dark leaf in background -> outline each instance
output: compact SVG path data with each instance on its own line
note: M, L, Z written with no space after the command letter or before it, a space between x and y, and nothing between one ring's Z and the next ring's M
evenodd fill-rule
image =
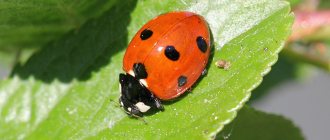
M228 125L227 125L223 131L217 135L217 140L305 140L300 130L289 120L281 116L261 112L247 106L244 106L238 113L236 118Z

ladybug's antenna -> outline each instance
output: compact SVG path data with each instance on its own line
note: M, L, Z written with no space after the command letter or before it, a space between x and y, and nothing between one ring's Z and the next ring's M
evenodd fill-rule
M141 121L145 124L147 125L148 124L146 120L142 117L137 115L131 114L130 115L137 119Z
M147 125L148 124L146 120L142 117L137 117L137 120L138 118L141 122L142 120L144 124Z

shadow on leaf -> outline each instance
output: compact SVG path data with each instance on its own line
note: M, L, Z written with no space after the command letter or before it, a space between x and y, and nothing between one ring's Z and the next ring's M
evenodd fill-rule
M111 57L118 52L126 48L128 40L127 39L128 34L127 27L130 22L130 14L136 5L136 0L130 0L125 2L118 2L112 6L112 8L105 12L98 18L87 21L81 28L71 31L57 40L49 43L38 52L36 53L23 65L19 64L16 65L11 76L17 75L22 78L25 79L32 76L39 80L49 83L56 79L62 82L69 82L74 79L81 80L86 80L90 78L92 73L97 71L107 64L111 63Z

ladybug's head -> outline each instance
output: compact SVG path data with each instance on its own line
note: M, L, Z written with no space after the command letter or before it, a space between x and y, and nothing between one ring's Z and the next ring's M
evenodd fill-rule
M119 101L121 105L127 113L133 116L138 117L143 117L142 113L143 113L147 112L150 108L154 108L163 109L163 108L158 99L154 97L148 89L140 83L138 79L129 74L120 74L119 77L121 96L119 100Z
M140 84L138 80L134 77L128 74L124 75L126 74L120 74L119 77L120 87L121 85L120 89L123 96L123 93L127 99L130 100L136 100L134 99L138 96L139 90L141 90L143 88Z

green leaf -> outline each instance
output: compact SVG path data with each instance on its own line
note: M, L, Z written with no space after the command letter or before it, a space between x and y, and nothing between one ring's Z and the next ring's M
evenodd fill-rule
M217 140L261 140L304 140L303 136L299 128L298 128L289 120L281 116L266 113L258 111L246 106L244 106L239 112L236 118L230 124L226 126L222 132L217 135Z
M295 7L296 6L302 2L302 0L285 0L289 2L290 2L291 6L291 7Z
M9 73L7 72L11 70L10 69L11 65L14 60L15 53L13 52L16 52L11 50L5 49L0 49L0 59L1 57L0 62L0 79L3 79L1 78L4 72L5 73Z
M0 48L7 47L5 48L18 47L38 47L52 40L56 39L62 35L66 32L73 28L78 28L82 24L89 18L98 16L110 7L111 7L116 0L92 1L86 0L72 1L44 0L12 0L8 1L0 1L0 32Z
M323 9L328 10L330 6L330 2L326 0L320 0L320 4L319 5L320 9Z
M154 0L146 1L131 1L118 2L110 9L98 18L90 20L79 29L68 33L61 38L41 50L29 59L27 63L17 66L12 77L0 83L0 137L11 139L23 138L30 139L75 139L88 138L93 139L97 138L114 139L183 139L206 139L214 136L228 123L235 117L236 113L248 99L251 91L261 82L263 76L270 70L270 66L275 63L279 52L282 48L291 28L293 17L290 13L290 7L287 2L274 0L247 0L243 2L239 2L228 0L219 0L210 2L204 1L158 1ZM125 48L132 37L143 24L159 14L175 10L186 10L195 12L204 16L209 23L214 39L215 48L209 63L208 74L195 85L192 92L186 94L179 99L171 102L165 102L165 111L146 115L144 119L147 123L130 117L119 107L118 98L120 94L118 90L118 74L122 72L122 60ZM213 64L219 60L225 60L232 65L226 70L218 68Z
M13 68L14 64L15 64L18 62L24 62L32 55L35 50L33 49L21 49L13 47L14 48L0 48L0 78L1 80L4 78L9 76L10 74L10 72Z

